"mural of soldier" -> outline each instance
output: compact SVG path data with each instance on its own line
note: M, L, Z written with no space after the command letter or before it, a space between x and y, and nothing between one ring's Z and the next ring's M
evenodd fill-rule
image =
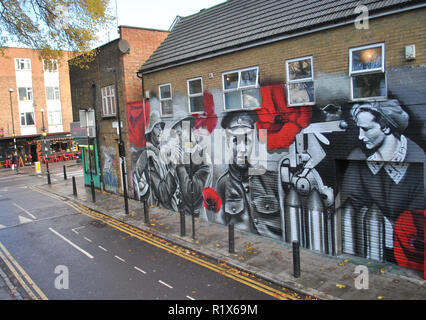
M352 107L351 114L359 131L358 138L361 142L362 146L352 151L348 157L349 162L343 177L342 188L342 202L346 208L350 207L358 221L356 230L352 230L357 253L371 258L368 252L372 239L369 238L368 229L374 224L380 226L380 231L385 231L385 236L378 234L378 242L383 242L385 246L382 253L382 243L377 243L379 255L376 260L385 260L394 261L393 250L395 224L401 213L407 210L422 210L424 206L424 191L423 164L425 160L424 151L416 144L403 134L409 123L409 116L402 108L397 100L389 100L356 104Z
M146 140L146 149L142 151L136 163L133 179L134 183L135 193L142 197L147 195L148 189L150 190L151 204L157 206L176 211L178 209L176 200L173 196L177 187L174 168L167 166L160 156L160 148L161 136L163 132L165 124L161 119L158 110L151 111L149 124L145 132Z
M278 199L277 183L278 179L276 172L264 170L264 174L254 175L249 175L250 164L249 160L252 153L256 136L256 124L257 118L256 113L248 111L234 112L226 114L221 123L222 127L226 130L226 138L228 149L231 153L231 160L227 170L218 180L216 189L222 201L222 208L218 216L219 222L227 224L232 223L239 229L256 233L278 239L280 239L282 234L280 216L280 209Z
M207 151L203 146L202 139L208 136L203 129L194 129L195 123L195 118L189 116L178 121L172 125L171 138L167 144L162 147L162 153L167 152L167 157L171 158L168 164L176 181L177 188L174 196L177 200L179 212L183 212L187 215L193 215L204 220L209 220L203 206L202 190L210 186L212 179L212 166L210 156ZM191 134L191 141L190 148L186 148L186 144L189 143L189 134ZM191 162L188 157L184 162L184 151L192 160ZM188 130L185 137L184 130ZM191 191L191 181L192 183L192 192Z

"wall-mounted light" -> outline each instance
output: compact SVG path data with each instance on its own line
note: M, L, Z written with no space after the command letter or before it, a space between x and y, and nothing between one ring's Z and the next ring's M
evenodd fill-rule
M405 59L408 60L414 60L415 58L415 45L413 44L414 45L409 45L405 46Z

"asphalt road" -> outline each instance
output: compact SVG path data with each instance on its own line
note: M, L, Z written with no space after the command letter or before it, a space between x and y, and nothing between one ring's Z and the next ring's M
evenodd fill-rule
M1 175L0 180L0 242L49 300L100 300L118 299L183 300L254 300L273 299L273 297L246 285L138 239L99 221L81 214L61 200L53 199L30 189L31 185L45 184L45 176L29 175ZM61 173L52 171L52 179L61 179ZM72 169L74 175L79 174L78 167Z

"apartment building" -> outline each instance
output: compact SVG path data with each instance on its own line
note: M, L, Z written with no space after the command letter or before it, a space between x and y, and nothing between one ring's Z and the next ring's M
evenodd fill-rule
M16 141L17 150L23 163L40 159L42 133L46 133L46 139L49 143L51 152L64 152L70 148L72 142L69 138L70 124L72 116L69 74L67 61L70 56L71 52L63 52L63 56L58 60L43 60L39 50L20 48L6 48L3 56L0 57L0 104L2 108L0 115L0 162L11 156L15 146L14 137Z

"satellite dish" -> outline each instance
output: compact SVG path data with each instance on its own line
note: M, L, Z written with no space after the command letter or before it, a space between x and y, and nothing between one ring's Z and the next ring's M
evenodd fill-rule
M129 44L126 40L120 39L118 43L118 47L121 53L129 53L130 48Z

